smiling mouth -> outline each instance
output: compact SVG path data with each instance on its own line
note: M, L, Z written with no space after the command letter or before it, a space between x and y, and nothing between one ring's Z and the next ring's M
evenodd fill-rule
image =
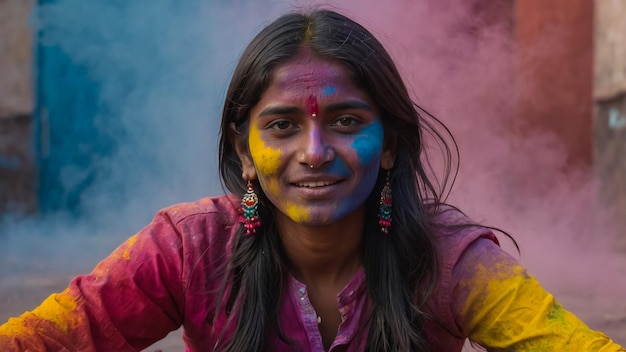
M294 185L298 187L305 188L314 188L330 186L339 183L338 181L314 181L316 182L311 182L295 183Z

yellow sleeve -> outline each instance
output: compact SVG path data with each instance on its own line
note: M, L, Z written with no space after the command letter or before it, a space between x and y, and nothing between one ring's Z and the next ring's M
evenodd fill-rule
M467 337L491 351L516 351L607 352L626 351L602 333L591 329L573 314L565 309L515 260L490 241L477 241L464 254L455 269L456 284L453 293L453 311L455 311L457 323Z
M0 352L19 351L139 351L159 340L182 325L183 318L184 296L181 275L183 266L181 238L167 216L158 215L153 222L121 245L97 265L90 274L76 276L63 292L51 295L36 308L17 317L9 319L4 325L0 325Z
M77 307L76 299L70 296L67 290L61 293L51 295L37 308L17 318L11 318L4 324L0 326L0 345L3 351L45 351L49 350L68 351L80 348L89 336L89 331L83 327L90 326L84 321L82 316L74 313Z

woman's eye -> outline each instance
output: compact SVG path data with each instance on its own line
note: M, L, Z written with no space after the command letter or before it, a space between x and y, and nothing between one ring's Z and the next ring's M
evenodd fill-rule
M280 130L284 130L290 128L292 125L292 123L288 121L284 120L279 120L270 125L270 128Z
M339 118L332 124L334 125L342 127L345 127L352 126L358 123L359 121L358 122L355 118L348 116L344 116Z

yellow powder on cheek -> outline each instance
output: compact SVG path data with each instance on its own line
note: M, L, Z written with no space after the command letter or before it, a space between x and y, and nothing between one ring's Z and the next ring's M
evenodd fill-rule
M287 202L284 207L287 216L295 222L299 223L306 222L311 220L311 216L305 207L300 206L295 204L291 202Z
M260 131L252 124L250 128L249 137L249 146L251 155L255 165L259 173L267 175L272 175L277 173L280 167L280 162L281 150L272 148L266 146L260 135Z
M305 207L296 204L292 202L282 202L282 207L289 218L296 222L306 222L311 220L311 216L309 211ZM266 182L262 183L262 186L267 195L273 195L269 197L271 198L277 199L278 202L281 202L280 190L278 182L276 179L270 179Z
M278 182L278 180L274 179L270 179L266 181L268 182L266 183L262 183L262 185L266 194L271 194L275 195L280 196L280 188Z

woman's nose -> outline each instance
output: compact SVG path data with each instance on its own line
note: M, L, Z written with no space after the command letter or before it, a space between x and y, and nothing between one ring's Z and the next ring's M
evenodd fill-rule
M310 168L317 168L334 159L334 149L328 142L328 138L326 138L320 128L311 128L302 138L302 144L298 162Z

